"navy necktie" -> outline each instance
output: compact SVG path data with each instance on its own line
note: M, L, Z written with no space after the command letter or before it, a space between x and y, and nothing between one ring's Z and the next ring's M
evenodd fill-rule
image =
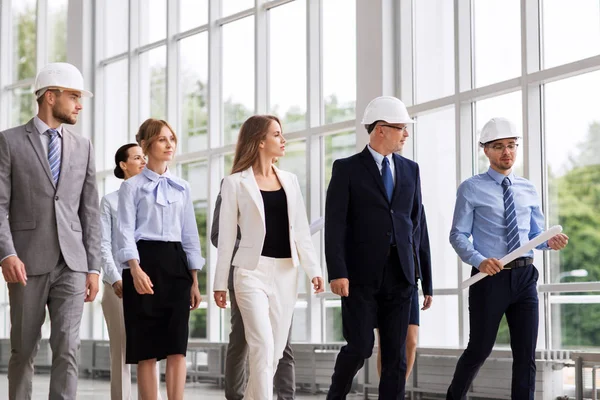
M505 217L507 229L507 242L508 254L520 246L519 232L513 194L511 187L511 183L507 176L502 182L504 194Z
M45 133L49 136L48 151L48 160L51 172L55 185L57 184L60 175L61 157L61 148L58 131L54 129L48 129Z
M387 196L389 201L391 202L394 186L393 180L390 168L389 159L386 157L384 157L382 163L382 177Z

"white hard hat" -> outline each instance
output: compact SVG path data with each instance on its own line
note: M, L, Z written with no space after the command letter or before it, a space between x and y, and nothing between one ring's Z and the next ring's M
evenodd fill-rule
M35 83L34 92L38 98L44 94L46 90L52 88L73 90L81 92L81 95L87 97L94 97L91 92L84 90L84 81L81 72L74 66L72 64L59 62L47 64L37 75Z
M520 138L521 136L517 131L516 126L514 123L506 118L500 117L493 118L485 124L481 131L480 138L479 142L481 146L485 145L485 144L496 140L508 138Z
M415 121L410 118L406 107L402 101L395 97L389 96L381 96L372 100L366 107L361 124L366 125L370 125L377 121L384 121L390 123L414 123Z

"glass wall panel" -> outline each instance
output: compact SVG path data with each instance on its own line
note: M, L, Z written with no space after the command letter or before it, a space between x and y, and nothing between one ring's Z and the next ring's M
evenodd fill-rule
M20 0L11 2L12 8L11 12L12 30L12 80L17 81L29 78L34 78L36 75L36 52L37 48L36 39L37 36L36 31L37 22L36 18L37 4L37 0Z
M166 47L162 46L140 54L140 60L139 65L140 73L139 77L140 83L139 101L140 107L140 123L150 117L160 119L166 118Z
M354 130L330 135L323 137L325 146L324 159L324 175L325 179L324 184L324 189L326 190L330 181L332 172L332 168L334 161L340 158L344 158L352 155L356 153L356 136Z
M600 3L596 0L581 0L570 3L567 7L562 0L542 0L543 63L544 67L548 68L600 54Z
M454 295L447 295L443 296L434 296L431 308L425 311L420 311L419 346L432 346L439 347L450 346L455 347L459 346L458 328L459 324L458 312L458 297ZM424 301L423 297L419 296L420 309Z
M286 151L284 156L279 158L277 165L280 169L293 173L297 176L302 192L304 199L306 199L307 180L306 153L306 140L302 140L286 141Z
M22 88L16 88L11 91L10 101L11 103L10 126L15 126L22 125L29 121L34 116L38 106L35 103L35 97L33 94L33 88L29 86Z
M568 246L562 251L549 253L551 282L600 281L600 236L597 231L600 224L600 111L595 93L600 90L600 71L590 73L546 84L545 89L545 142L548 197L548 226L560 224L570 239Z
M206 149L208 145L208 110L207 106L208 98L208 33L204 32L179 41L179 77L180 119L179 146L182 152L191 152Z
M282 121L284 132L288 132L303 129L306 125L307 78L306 67L307 60L306 51L306 0L298 0L269 10L269 53L270 59L269 76L270 80L269 85L270 92L269 101L269 108L271 113L278 116Z
M433 288L456 288L458 284L457 256L449 242L449 233L452 221L456 196L457 179L456 172L457 157L456 152L455 111L454 106L418 116L416 126L416 160L419 164L420 168L423 203L426 212L432 260Z
M139 37L140 45L144 45L150 43L160 40L165 39L167 34L167 0L145 0L143 6L140 5L139 10Z
M522 120L522 95L521 91L518 91L475 102L477 153L478 160L477 164L479 173L483 173L487 171L489 167L489 162L482 148L478 146L481 130L484 125L490 120L495 117L505 117L515 123L518 132L522 135L522 129L523 125ZM524 143L522 139L519 142L519 147L517 151L517 158L513 168L515 173L520 176L523 176L523 163Z
M114 155L119 147L133 140L135 132L129 133L128 128L128 62L126 59L106 65L104 72L104 95L111 100L102 102L104 109L103 115L104 121L104 165L96 167L98 170L103 169L110 169L114 168Z
M47 38L48 54L48 62L67 62L67 16L68 0L52 0L47 3L48 11L48 34Z
M451 95L455 92L454 83L454 2L442 0L425 1L414 1L415 13L415 52L416 102L420 103Z
M104 0L103 5L104 20L102 26L102 34L105 36L103 42L104 46L102 58L106 58L126 52L128 49L129 27L129 6L128 1L118 0Z
M256 5L254 0L221 0L221 15L224 17L252 8Z
M208 0L179 0L179 31L185 31L208 23Z
M325 112L325 123L332 123L355 118L356 86L356 0L322 0L323 22L322 64L323 72L323 89Z
M557 294L551 294L552 348L557 349L561 348L596 351L600 348L600 330L598 330L598 321L600 321L600 294L598 292L591 294L569 293Z
M474 32L473 33L475 70L474 68L475 85L479 87L516 77L521 75L521 37L520 0L472 0Z
M326 300L325 305L326 309L325 326L325 342L344 342L342 327L341 301L336 299Z
M236 142L239 129L247 118L254 114L255 106L255 83L254 28L254 17L249 17L233 22L223 26L223 39L222 59L223 63L222 80L223 120L224 144L231 144Z

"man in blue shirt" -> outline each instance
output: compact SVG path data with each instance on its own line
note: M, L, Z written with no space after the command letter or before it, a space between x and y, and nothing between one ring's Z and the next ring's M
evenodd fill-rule
M532 251L504 266L498 261L504 256L542 233L544 229L544 220L539 199L533 184L524 178L516 176L512 170L516 157L519 136L514 123L504 118L493 118L482 128L480 144L490 163L488 171L470 178L463 182L458 189L450 240L453 247L463 261L473 266L472 275L483 271L488 277L469 288L470 334L468 346L458 362L452 382L447 393L447 399L464 399L479 369L491 352L502 316L506 314L510 332L513 361L511 399L533 399L535 390L535 352L538 330L538 296L536 286L539 271L533 266L533 255ZM568 236L559 234L536 247L540 250L559 250L567 246Z

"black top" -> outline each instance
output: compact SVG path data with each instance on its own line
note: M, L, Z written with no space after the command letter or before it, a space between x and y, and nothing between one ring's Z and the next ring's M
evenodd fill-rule
M274 258L290 258L291 254L289 230L289 222L287 206L287 199L285 191L282 188L276 191L261 191L264 205L266 234L261 255Z

